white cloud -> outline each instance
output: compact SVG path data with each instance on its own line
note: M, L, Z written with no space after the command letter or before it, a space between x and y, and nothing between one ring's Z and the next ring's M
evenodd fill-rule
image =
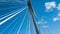
M60 20L60 18L56 17L57 18L53 18L53 20L54 22Z
M42 26L42 28L48 28L48 26Z
M46 21L42 22L44 21L39 21L36 23L43 25L41 24L46 24L48 22Z
M46 2L45 4L46 10L49 10L56 7L56 3L54 1L52 2Z
M39 24L44 24L40 21L36 22Z
M53 20L54 22L58 20L58 18L53 18Z
M47 22L48 21L43 22L46 24Z
M60 11L58 14L58 17L60 17Z
M58 4L57 9L60 10L60 4Z

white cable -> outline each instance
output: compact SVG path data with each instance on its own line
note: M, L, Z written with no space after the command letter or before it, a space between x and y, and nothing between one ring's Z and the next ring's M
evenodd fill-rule
M0 10L4 10L14 8L20 7L21 6L16 6L14 7L2 8Z
M5 19L5 18L10 16L17 12L18 11L14 12L1 18L0 19L1 20Z
M13 31L13 30L17 23L16 23L14 27L12 29L9 33L10 34L11 31ZM24 14L27 15L27 13ZM26 17L25 15L24 17ZM23 17L23 19L24 19L24 18Z
M9 13L4 14L0 16L0 19L12 13L13 12L9 12Z
M17 32L17 34L19 34L20 30L21 30L22 26L24 23L25 17L26 19L26 13L23 19L19 28Z
M17 3L15 2L25 3L23 1L15 0L13 1L0 1L1 3L0 4L1 4L10 3L8 2L15 3L13 2Z
M4 29L0 34L1 34L6 30L7 30L8 27L16 21L19 17L19 15L15 20Z
M30 19L29 22L29 29L28 34L30 34Z
M1 21L3 19L19 11L17 11L5 16L4 15L1 15L5 17L0 18ZM16 8L16 7L15 7ZM8 8L7 9L8 9ZM15 11L15 10L14 10Z
M18 14L20 13L28 7L26 7L24 8L15 14L6 19L1 22L0 21L0 25L1 25L12 18Z

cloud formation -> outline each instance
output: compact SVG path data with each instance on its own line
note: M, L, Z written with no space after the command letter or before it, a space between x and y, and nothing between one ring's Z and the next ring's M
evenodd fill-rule
M53 2L46 2L45 4L46 10L49 10L53 8L56 8L56 4L53 0Z
M44 26L46 25L42 26L42 28L48 28L48 26Z
M58 4L57 9L58 10L60 10L60 4Z

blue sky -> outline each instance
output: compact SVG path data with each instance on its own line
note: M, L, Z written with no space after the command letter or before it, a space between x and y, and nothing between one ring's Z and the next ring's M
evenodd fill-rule
M11 13L16 12L13 14L1 20L0 20L0 22L4 21L6 19L15 14L21 11L23 11L22 12L14 16L14 17L8 20L9 20L2 24L2 25L0 25L0 34L36 34L35 30L34 25L31 19L31 15L30 16L29 9L28 8L24 9L25 7L27 7L26 2L27 0L18 0L23 2L15 2L13 3L13 2L6 2L4 3L4 2L2 3L0 2L0 18L4 17L5 16L11 14ZM47 2L53 2L53 0L31 0L31 3L34 11L34 17L36 21L36 24L37 24L39 31L41 32L41 34L60 34L60 20L59 21L60 17L58 16L59 11L57 10L57 8L51 8L51 9L54 9L51 11L50 10L48 12L46 12L46 7L45 7L45 3L47 3ZM58 4L60 3L59 0L55 0L54 2L56 2L56 6L58 6ZM58 18L58 20L57 21L53 21L53 18ZM14 1L14 0L13 0ZM24 10L23 9L24 9Z

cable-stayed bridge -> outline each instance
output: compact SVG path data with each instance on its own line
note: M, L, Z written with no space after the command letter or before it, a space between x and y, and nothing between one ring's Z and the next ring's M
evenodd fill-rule
M60 12L59 14L60 9L58 7L60 7L59 3L58 2L58 6L56 6L56 1L50 1L50 2L47 0L48 1L44 0L45 1L39 0L0 0L0 34L60 34L60 28L59 30L60 26ZM59 0L57 0L57 1L58 1ZM45 6L45 4L46 4L46 5ZM57 9L58 9L58 10L57 11Z

